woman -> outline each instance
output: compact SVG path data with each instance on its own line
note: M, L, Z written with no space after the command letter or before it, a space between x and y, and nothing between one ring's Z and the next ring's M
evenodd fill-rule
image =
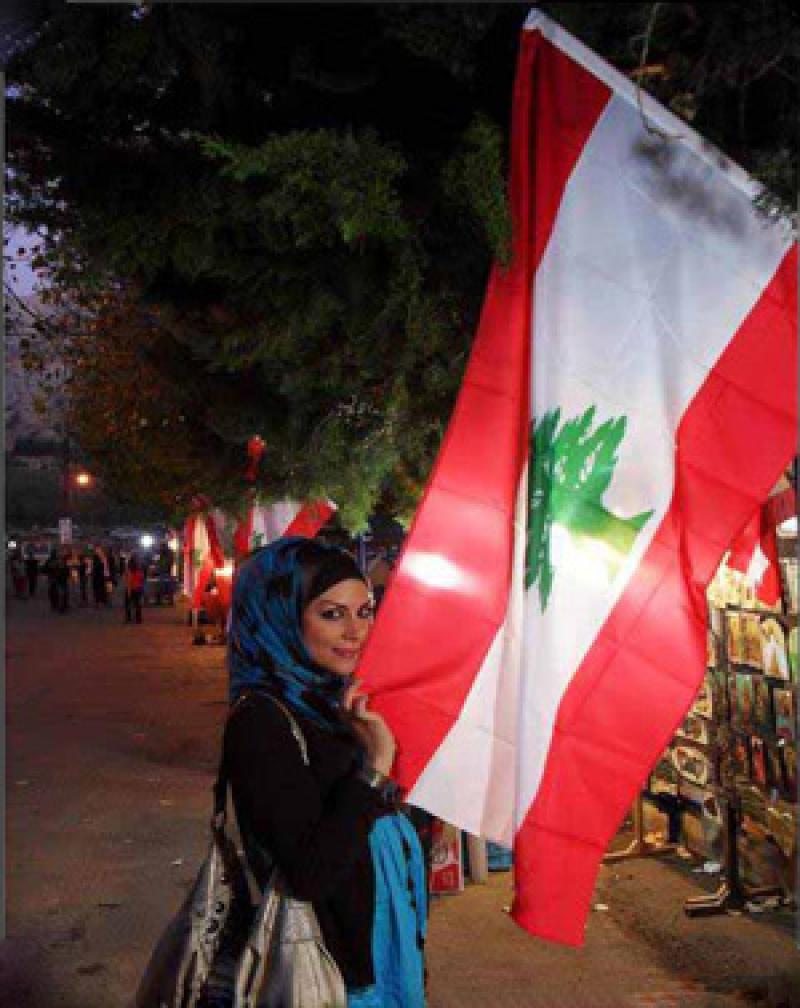
M273 858L296 897L313 903L327 948L338 964L348 989L348 1008L420 1008L424 1005L423 958L426 900L423 862L416 834L405 816L396 811L397 792L389 777L396 746L389 728L358 693L353 674L372 622L373 606L367 581L346 552L307 539L284 538L253 554L241 565L234 587L229 641L232 710L224 736L224 757L245 852L256 880L264 886ZM275 700L291 710L304 734L311 764L305 765L287 716Z

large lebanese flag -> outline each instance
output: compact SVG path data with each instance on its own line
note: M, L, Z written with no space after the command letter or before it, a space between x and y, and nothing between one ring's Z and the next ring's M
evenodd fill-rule
M705 589L726 548L762 503L795 450L797 253L784 227L765 221L753 207L754 189L744 174L658 104L642 94L644 123L633 84L546 17L534 11L522 32L513 113L510 192L515 231L513 265L492 272L474 348L445 441L362 662L363 682L399 737L396 771L412 802L467 830L515 846L515 920L535 935L580 945L600 860L628 807L696 694L705 666Z

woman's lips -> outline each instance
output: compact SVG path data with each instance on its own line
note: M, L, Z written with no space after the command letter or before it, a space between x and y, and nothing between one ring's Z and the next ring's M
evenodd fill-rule
M333 653L338 657L347 660L353 660L358 658L360 653L360 649L349 649L333 648Z

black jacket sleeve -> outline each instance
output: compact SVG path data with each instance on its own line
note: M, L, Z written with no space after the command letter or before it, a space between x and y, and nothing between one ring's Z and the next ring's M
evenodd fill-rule
M374 820L386 811L373 789L351 772L334 782L323 797L313 765L306 765L286 714L269 698L248 698L232 713L225 731L224 757L240 827L271 855L297 898L318 903L325 900L344 884L356 860L367 850L368 834Z

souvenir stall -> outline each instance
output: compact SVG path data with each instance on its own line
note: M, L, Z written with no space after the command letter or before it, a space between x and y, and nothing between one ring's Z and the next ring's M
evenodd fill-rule
M797 767L798 622L796 497L794 489L785 480L731 548L708 589L707 673L691 709L656 767L634 812L634 841L628 849L606 860L681 850L695 856L709 874L719 873L722 881L714 895L688 901L685 908L690 917L795 904L798 812ZM666 836L652 827L656 810L666 816Z
M693 705L650 776L632 811L632 840L625 849L605 855L607 864L629 858L678 852L699 862L700 871L721 877L719 889L710 896L687 901L685 912L694 917L736 910L762 911L765 907L796 906L798 813L797 756L798 712L798 529L796 493L787 475L726 554L708 590L707 671ZM511 866L511 851L488 843L488 870L502 870Z

